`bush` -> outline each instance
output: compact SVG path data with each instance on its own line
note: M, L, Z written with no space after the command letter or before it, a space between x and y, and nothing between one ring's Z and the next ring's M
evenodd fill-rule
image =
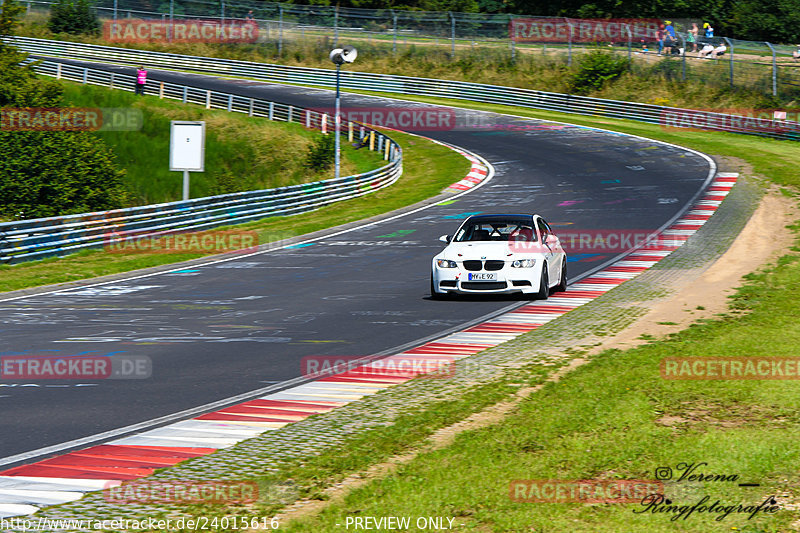
M569 82L571 92L581 95L585 95L593 91L602 89L604 85L617 79L631 67L628 59L616 56L612 53L595 50L581 57L577 66L577 70L572 76Z
M48 28L55 33L84 34L95 35L99 33L100 23L95 13L89 4L88 0L57 0L57 3L53 5L48 23Z
M111 150L98 138L87 132L35 131L0 131L0 151L4 156L0 161L0 215L11 218L35 218L103 210L121 207L127 202L122 182L123 171L116 168Z
M305 166L314 171L322 171L330 168L334 161L335 157L335 139L333 134L318 136L309 148L306 158Z
M43 131L13 131L0 129L0 217L25 218L50 216L123 207L126 197L122 184L123 172L116 167L112 152L101 139L88 132ZM30 65L21 64L28 55L0 40L0 108L49 108L61 106L63 89L56 81L39 80ZM10 35L20 8L10 0L6 0L5 10L0 13L0 37Z

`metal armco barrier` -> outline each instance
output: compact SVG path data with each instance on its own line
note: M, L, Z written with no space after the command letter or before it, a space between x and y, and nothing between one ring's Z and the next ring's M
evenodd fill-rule
M510 105L584 115L626 119L678 128L688 127L707 130L730 132L793 140L800 140L800 126L796 121L771 119L622 101L618 101L518 88L448 80L441 80L349 71L342 71L342 84L348 88L411 95L436 97L486 103ZM112 62L117 64L136 65L143 63L149 66L170 70L189 71L291 84L335 87L335 70L297 67L224 59L200 57L158 52L30 38L16 37L10 41L27 52L41 56L65 57L76 60Z
M392 139L372 129L345 121L342 133L361 140L373 135L375 149L382 152L389 163L381 168L362 174L272 189L227 194L183 201L90 213L0 223L0 263L10 264L76 252L82 249L108 246L133 237L151 236L206 229L256 220L272 216L292 215L313 210L331 203L364 195L394 183L402 173L402 149ZM324 123L329 131L333 131L333 117L293 106L179 85L158 82L159 94L166 97L274 120L296 122L318 129ZM37 67L38 72L58 78L132 91L135 80L133 76L46 61Z

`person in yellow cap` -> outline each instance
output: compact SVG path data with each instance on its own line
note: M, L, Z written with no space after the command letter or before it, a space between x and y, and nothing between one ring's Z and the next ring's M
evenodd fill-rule
M713 38L714 36L714 30L710 23L706 22L703 26L704 30L704 36L707 38Z

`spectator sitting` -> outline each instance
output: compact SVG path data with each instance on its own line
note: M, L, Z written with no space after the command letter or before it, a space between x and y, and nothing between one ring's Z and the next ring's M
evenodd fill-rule
M711 43L705 42L706 43L701 43L703 48L699 51L698 56L700 58L709 58L711 53L714 52L715 48Z
M798 49L793 52L792 55L795 61L798 61L796 60L800 59L800 45L796 45L798 46Z
M642 47L641 52L645 54L649 52L648 46L644 39L641 40Z
M716 59L723 55L726 52L727 48L725 45L720 43L713 51L711 54L711 58Z

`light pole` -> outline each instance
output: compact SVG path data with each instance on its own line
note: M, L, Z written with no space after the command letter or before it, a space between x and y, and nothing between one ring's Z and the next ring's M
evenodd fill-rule
M332 62L336 65L336 84L335 107L335 122L334 126L335 134L335 177L337 180L340 176L340 82L340 70L343 63L353 63L357 55L357 50L351 46L346 46L342 48L337 48L331 51L329 57Z

